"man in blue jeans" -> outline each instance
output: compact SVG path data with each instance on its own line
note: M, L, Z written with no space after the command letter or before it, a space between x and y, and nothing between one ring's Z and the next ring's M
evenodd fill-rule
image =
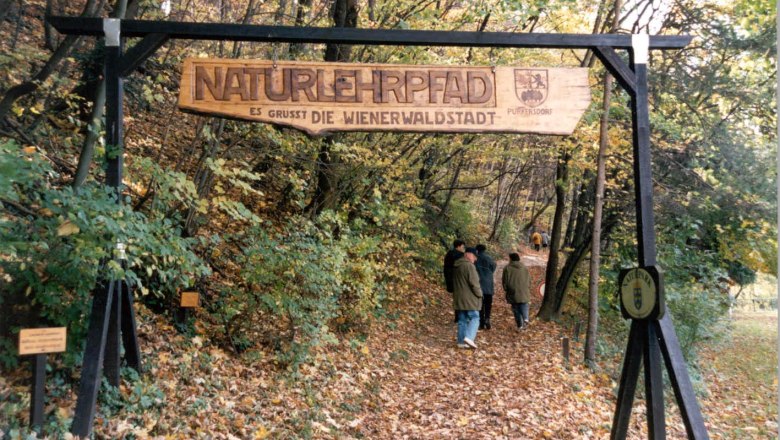
M480 287L479 278L475 265L476 259L476 250L469 248L463 257L455 261L453 273L453 307L456 312L458 320L457 342L459 348L477 348L475 341L479 325L479 312L482 304L482 292Z
M530 299L530 275L528 269L524 266L520 260L520 255L516 253L509 254L510 259L510 263L506 266L502 275L502 286L505 291L507 301L511 304L513 313L518 330L526 329L529 323L528 310Z

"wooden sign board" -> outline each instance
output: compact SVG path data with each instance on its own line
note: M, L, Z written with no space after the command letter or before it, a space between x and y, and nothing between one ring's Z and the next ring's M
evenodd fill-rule
M19 355L35 355L39 354L64 352L66 349L66 327L58 327L54 328L44 328L22 329L19 335Z
M532 133L570 135L591 100L587 68L539 68L472 66L442 66L293 62L276 62L257 60L186 59L180 84L179 107L187 111L290 126L314 135L340 131L472 132Z
M182 292L181 294L180 307L185 308L197 308L199 305L199 292L189 291L187 292Z

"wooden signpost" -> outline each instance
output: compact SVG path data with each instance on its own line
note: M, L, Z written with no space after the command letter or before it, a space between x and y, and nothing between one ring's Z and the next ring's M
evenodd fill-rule
M465 132L483 132L532 133L570 135L591 101L587 68L545 68L368 64L257 61L218 59L187 59L184 64L179 97L179 108L189 111L289 126L314 134L342 131Z
M48 353L65 352L67 343L66 327L57 327L53 328L41 328L21 329L19 336L19 355L33 355L32 368L33 378L31 388L30 421L31 428L36 429L42 426L44 419L45 381L47 358Z
M179 106L188 111L290 126L315 134L343 131L486 132L570 134L591 99L585 69L466 66L420 66L187 59L181 82ZM649 50L681 49L691 42L691 36L604 35L327 28L108 19L85 17L46 17L61 34L105 36L106 120L107 142L117 153L107 166L107 184L122 192L122 81L170 38L300 44L493 47L503 48L587 49L593 52L631 98L633 150L639 267L654 267L656 255L654 232L648 81ZM644 358L649 438L665 439L661 354L664 360L689 439L704 439L708 437L669 313L657 313L663 299L661 295L646 318L633 319L610 438L625 439L641 363ZM114 279L95 294L83 376L71 433L85 437L91 434L105 347L110 383L118 384L119 323L129 364L140 371L140 359L135 332L132 297L125 283ZM642 287L626 294L639 315L646 313ZM141 38L127 52L122 49L123 38ZM628 50L628 64L616 51Z
M180 306L182 308L197 308L199 305L199 293L192 291L186 291L181 293Z

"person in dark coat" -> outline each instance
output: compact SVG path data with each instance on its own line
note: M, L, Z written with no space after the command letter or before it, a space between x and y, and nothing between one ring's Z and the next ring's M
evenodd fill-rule
M465 242L457 238L453 243L453 249L449 250L444 257L443 272L447 292L453 293L453 274L455 261L462 258L466 249ZM457 322L458 318L456 312L455 317L455 322Z
M479 324L479 312L481 308L482 294L479 282L479 276L474 265L476 261L475 249L467 249L465 255L456 261L453 273L453 307L458 317L457 342L459 348L477 348L475 341Z
M476 246L477 256L477 260L475 265L479 276L481 290L483 295L482 306L480 313L480 324L479 329L490 329L491 325L490 321L494 290L494 273L496 269L496 262L486 253L486 247L483 243Z
M453 248L447 252L444 257L443 272L447 292L453 293L452 275L454 270L454 264L456 260L462 257L466 250L465 242L456 238L453 243Z
M528 312L528 308L530 300L530 273L520 260L520 255L516 253L509 254L510 262L504 269L502 276L502 285L505 291L507 300L511 305L518 331L526 328L529 323Z

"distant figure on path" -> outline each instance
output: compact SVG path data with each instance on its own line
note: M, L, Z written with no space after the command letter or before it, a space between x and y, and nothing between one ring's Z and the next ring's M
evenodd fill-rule
M490 321L494 290L494 273L496 269L496 263L486 252L486 247L483 243L476 246L477 254L476 268L479 276L479 281L483 296L482 303L482 307L480 311L480 322L479 329L490 329L491 325Z
M542 242L542 246L546 248L547 247L549 246L550 238L550 237L546 231L544 229L541 234Z
M453 274L455 261L463 257L463 255L466 249L465 242L457 238L453 243L453 249L448 251L444 258L443 269L443 273L447 292L452 293L454 292L453 283ZM455 319L455 323L458 320L456 312Z
M474 263L477 261L476 250L469 248L463 257L455 261L453 276L453 307L458 318L457 333L457 343L459 348L477 348L475 341L479 324L479 313L482 303L482 293L479 282L479 277Z
M540 233L538 232L534 232L531 238L533 244L536 251L540 251L542 242L542 237Z
M528 314L530 298L530 275L528 269L524 266L520 260L520 255L516 253L509 254L510 262L504 269L502 276L502 285L505 291L507 300L511 305L518 331L526 328L529 323L529 319Z

